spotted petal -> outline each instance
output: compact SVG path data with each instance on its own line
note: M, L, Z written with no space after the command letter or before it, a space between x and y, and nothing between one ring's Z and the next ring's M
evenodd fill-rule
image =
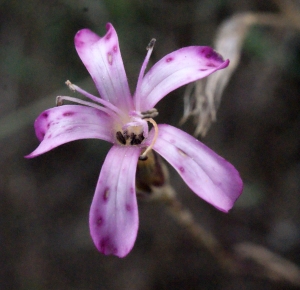
M235 168L228 162L192 136L178 129L168 125L159 125L159 136L153 148L168 161L177 171L189 187L200 197L220 210L227 212L231 209L234 203L241 193L243 185L239 174Z
M141 84L139 91L136 91L135 98L140 98L141 111L146 111L154 107L158 101L159 101L170 92L186 84L203 78L220 69L227 67L229 63L229 60L224 61L220 55L216 53L211 47L192 46L180 49L169 54L164 57L152 67L144 77Z
M48 151L58 146L68 142L80 139L93 138L105 140L114 143L114 136L112 136L112 121L110 116L103 112L94 108L78 105L65 105L53 108L52 108L45 111L35 120L35 129L37 137L41 142L39 146L30 154L25 157L30 158L35 157Z
M121 109L127 110L132 109L132 100L123 63L120 51L117 34L113 26L109 22L106 27L107 31L106 35L102 38L88 29L83 29L78 32L75 37L75 47L82 61L91 75L102 98L110 102Z
M135 188L135 177L137 164L141 149L134 146L119 146L117 145L112 147L108 154L102 167L95 194L92 203L90 211L90 220L89 218L91 236L98 250L105 255L112 254L123 258L132 248L136 239L138 227L138 213Z

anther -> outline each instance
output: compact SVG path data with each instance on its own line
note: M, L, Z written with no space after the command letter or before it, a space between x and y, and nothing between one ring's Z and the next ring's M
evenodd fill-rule
M63 100L61 96L57 96L56 99L56 106L60 106L63 105Z
M126 140L122 133L119 131L117 132L116 133L116 137L119 142L124 145L126 144Z
M149 118L155 118L159 114L156 108L153 108L149 110L144 112L141 112L142 118L142 119Z
M147 155L150 150L152 150L153 147L157 139L158 135L158 127L156 122L151 118L147 118L143 120L150 122L153 126L154 130L154 136L151 143L141 155L139 156L139 160L147 160Z
M68 89L72 90L74 93L76 90L76 89L74 85L68 80L64 83L70 88Z
M151 40L148 45L147 44L146 50L153 49L154 45L155 45L156 39L154 38L152 39Z

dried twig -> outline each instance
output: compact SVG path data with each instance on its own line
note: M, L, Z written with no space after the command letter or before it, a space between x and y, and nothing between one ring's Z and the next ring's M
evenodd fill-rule
M284 258L274 253L262 246L251 243L241 243L234 246L232 251L225 249L217 238L210 232L201 226L194 218L191 212L181 204L174 194L172 195L165 195L163 201L167 206L168 211L175 220L181 225L203 246L212 254L224 270L235 275L252 276L290 284L296 286L300 286L300 270L298 266Z
M236 69L239 63L243 43L250 28L254 25L258 25L282 28L289 28L300 29L299 21L292 21L283 14L263 13L255 13L249 12L235 15L223 23L218 30L214 46L217 52L221 54L226 59L230 59L230 64L228 68L216 72L212 75L205 79L197 81L188 85L185 92L184 99L184 113L180 123L184 123L191 115L196 125L196 129L194 133L197 136L205 136L212 122L216 121L216 113L221 101L222 94L232 75Z
M137 180L143 180L145 183L137 182L137 191L141 193L144 200L149 200L164 203L168 212L176 221L180 225L185 228L187 232L215 258L218 263L225 271L235 275L249 276L256 277L273 281L278 281L296 286L300 286L300 269L293 263L263 247L263 246L250 243L241 243L233 246L232 249L225 248L213 233L205 229L194 217L191 211L182 204L176 197L176 192L170 182L168 169L161 158L153 152L153 156L149 158L151 162L147 164L143 161L139 161L138 168Z

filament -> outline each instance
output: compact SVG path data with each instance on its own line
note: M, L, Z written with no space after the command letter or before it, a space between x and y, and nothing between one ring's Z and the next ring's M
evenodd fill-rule
M144 120L149 122L153 125L154 131L154 136L151 143L146 149L139 157L139 160L147 160L147 155L150 150L152 150L153 147L157 139L158 135L158 127L156 122L151 118L145 118Z
M126 117L124 113L118 108L109 102L104 100L101 98L95 96L87 92L76 85L67 80L65 83L70 89L71 90L75 92L76 91L95 102L99 103L113 111L122 117Z
M56 99L56 105L58 106L62 105L64 100L70 101L76 103L87 106L95 108L104 112L113 117L115 117L115 112L114 112L109 109L98 105L91 102L88 102L77 98L66 96L57 96Z
M146 68L153 50L156 41L157 40L153 38L148 45L146 49L147 49L148 52L147 53L144 61L142 65L138 79L135 95L135 107L137 111L140 111L140 91L141 85L144 75Z

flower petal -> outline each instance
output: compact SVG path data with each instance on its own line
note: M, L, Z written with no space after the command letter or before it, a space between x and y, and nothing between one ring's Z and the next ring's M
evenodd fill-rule
M94 197L91 206L89 219L91 236L98 250L105 255L112 254L121 257L126 256L133 246L136 239L138 228L138 213L135 186L135 177L137 164L141 149L134 146L119 146L117 145L112 147L108 154L102 167Z
M40 115L35 122L35 129L37 137L41 142L37 149L25 157L32 158L44 153L58 146L68 142L80 139L93 138L105 140L114 143L114 137L112 134L112 119L110 116L103 112L94 108L78 105L64 105L49 109L40 114Z
M121 109L128 110L133 108L133 104L125 71L120 51L117 34L113 26L109 22L106 27L107 28L107 32L105 36L101 38L99 36L88 29L85 29L78 31L75 37L75 46L79 56L92 77L99 92L102 98L110 102Z
M153 148L167 160L177 171L190 188L200 197L220 210L227 212L231 209L235 201L240 195L242 191L243 185L242 181L236 169L228 162L195 138L184 132L178 129L168 125L158 125L159 129L159 136Z
M135 94L135 98L141 98L140 105L141 103L141 111L147 111L154 107L159 100L160 100L170 92L186 84L205 77L218 70L227 67L229 63L229 60L224 61L220 55L216 53L211 47L192 46L190 47L186 47L173 52L165 56L152 67L145 76L140 87L140 91Z

